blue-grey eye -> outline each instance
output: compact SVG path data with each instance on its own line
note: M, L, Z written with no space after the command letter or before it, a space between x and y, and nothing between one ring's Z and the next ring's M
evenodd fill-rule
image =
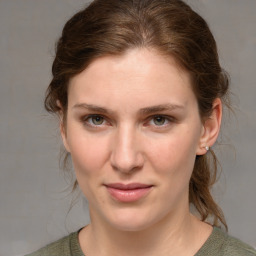
M162 116L155 116L153 119L154 124L157 126L161 126L165 124L166 122L166 118Z
M100 116L93 116L89 118L92 120L90 121L94 124L93 125L99 126L97 125L102 125L104 122L104 118Z

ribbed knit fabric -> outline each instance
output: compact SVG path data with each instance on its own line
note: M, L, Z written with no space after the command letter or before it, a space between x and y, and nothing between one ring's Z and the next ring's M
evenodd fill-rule
M250 246L235 238L230 236L222 231L221 229L214 227L212 234L210 236L201 248L195 255L196 256L256 256L256 250L255 250Z
M214 227L212 233L205 243L201 248L194 256L256 256L256 252L253 248L237 239L230 236L225 233L218 228ZM78 232L75 232L43 248L38 251L26 256L85 256L82 251L79 244L78 237Z
M78 239L78 231L76 232L70 234L70 235L63 238L46 246L35 252L31 254L27 255L28 256L84 256L84 255L80 247Z

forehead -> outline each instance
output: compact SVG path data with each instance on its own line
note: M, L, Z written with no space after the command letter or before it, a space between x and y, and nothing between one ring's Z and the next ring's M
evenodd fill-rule
M173 57L166 57L152 50L142 49L135 49L126 52L125 54L118 56L106 56L95 60L82 72L71 79L69 91L69 102L76 103L86 101L90 103L97 101L103 104L110 104L119 100L129 99L134 104L137 99L137 104L141 103L146 104L162 104L165 100L167 104L170 101L176 101L184 103L194 97L191 86L191 79L189 73L179 66ZM122 104L127 101L121 101Z

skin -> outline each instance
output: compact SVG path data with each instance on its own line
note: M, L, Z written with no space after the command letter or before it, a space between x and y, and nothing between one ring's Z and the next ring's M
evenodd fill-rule
M89 203L91 223L79 233L79 239L82 250L89 255L194 255L210 235L213 227L200 221L189 213L188 189L196 155L206 154L205 146L212 146L217 138L220 126L221 116L221 101L217 98L213 105L213 111L211 117L202 122L199 114L197 100L192 90L189 73L178 66L174 59L168 57L168 60L153 50L141 49L131 50L120 56L108 56L97 59L85 70L70 80L68 96L68 106L66 124L61 123L61 131L65 147L71 154L78 183ZM105 185L116 182L126 184L135 182L152 185L148 194L142 198L133 202L119 202L111 196Z

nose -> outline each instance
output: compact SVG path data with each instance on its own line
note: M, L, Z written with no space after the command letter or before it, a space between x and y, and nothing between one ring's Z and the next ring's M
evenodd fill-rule
M144 163L144 158L142 150L141 151L142 146L140 142L139 137L135 130L127 127L119 128L116 133L112 142L111 163L113 169L120 172L128 174L137 170L139 170L143 167Z

